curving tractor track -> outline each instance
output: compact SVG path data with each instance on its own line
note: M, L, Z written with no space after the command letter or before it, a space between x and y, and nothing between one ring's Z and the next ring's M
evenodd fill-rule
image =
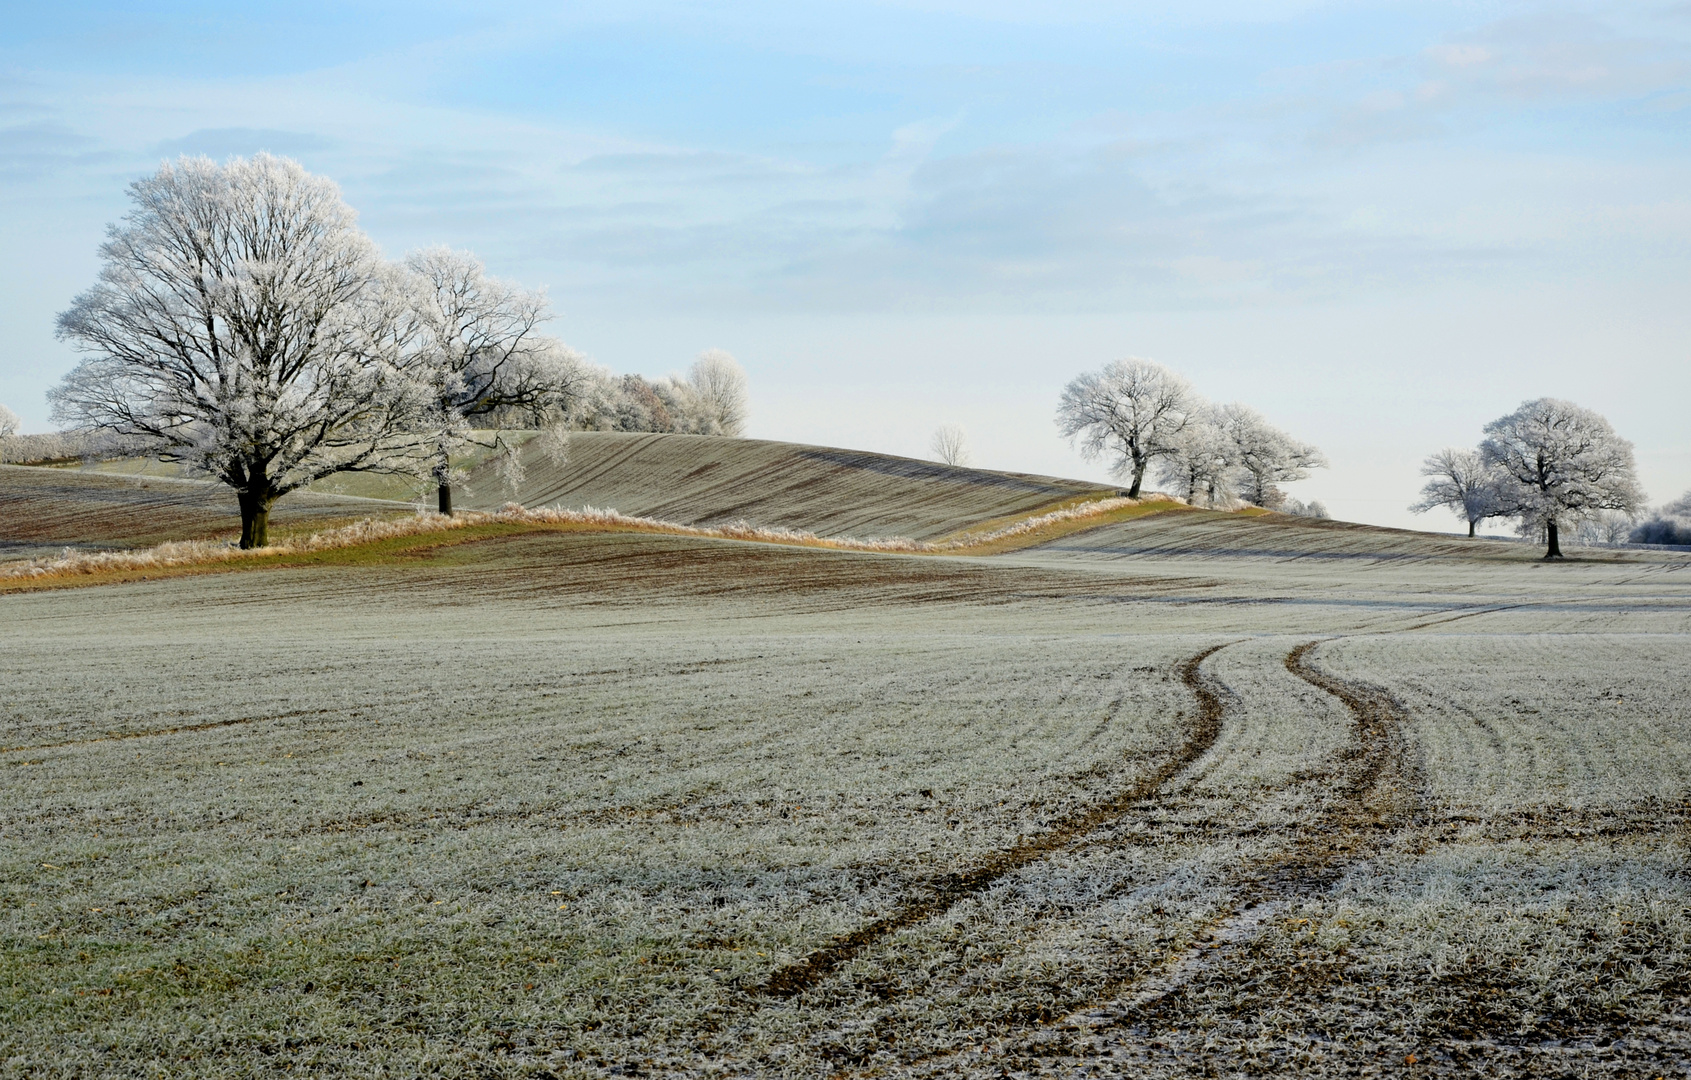
M945 913L961 901L982 892L1007 875L1051 855L1073 847L1116 822L1155 796L1163 787L1193 767L1208 752L1220 734L1224 708L1221 696L1207 683L1200 670L1202 663L1226 644L1207 648L1179 663L1176 670L1196 699L1197 707L1178 750L1154 771L1108 800L1074 816L1046 832L982 861L975 867L935 879L893 913L838 939L793 964L778 969L752 993L759 998L784 999L798 995L876 942L896 932Z
M1250 941L1292 901L1326 892L1350 867L1378 855L1410 820L1414 808L1416 783L1406 738L1407 713L1384 689L1331 676L1313 664L1311 654L1322 642L1310 641L1291 649L1283 660L1287 672L1338 699L1352 716L1351 740L1328 771L1331 796L1319 815L1274 852L1243 864L1232 883L1233 900L1193 946L1170 957L1149 975L1125 977L1105 990L1111 995L1063 1018L966 1051L927 1056L906 1062L902 1073L914 1076L959 1075L979 1071L996 1075L1032 1064L1096 1057L1099 1043L1109 1044L1131 1029L1156 1029L1189 986L1207 979L1227 980L1226 962L1229 951ZM1199 676L1198 665L1216 649L1184 664L1182 673L1196 694L1219 709L1222 696Z

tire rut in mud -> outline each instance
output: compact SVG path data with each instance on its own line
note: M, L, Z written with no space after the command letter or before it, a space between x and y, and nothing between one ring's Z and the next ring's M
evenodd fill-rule
M1031 1045L1045 1043L1039 1059L1050 1065L1051 1042L1064 1043L1067 1036L1145 1023L1185 988L1217 970L1222 953L1249 942L1278 911L1292 901L1317 895L1332 886L1350 867L1379 853L1411 816L1415 779L1406 744L1407 711L1379 687L1337 678L1311 665L1309 655L1320 640L1297 645L1284 657L1287 672L1340 700L1352 715L1354 740L1338 759L1333 777L1335 797L1316 821L1300 829L1295 839L1281 850L1247 864L1234 880L1235 898L1201 941L1159 966L1158 973L1127 977L1102 990L1105 995L1057 1020L1009 1036L988 1053L988 1060L1017 1056ZM937 1068L978 1067L981 1062L958 1063L949 1051L907 1063L900 1075L932 1076Z
M1175 670L1197 701L1197 713L1179 750L1151 774L1115 796L1014 847L991 856L973 868L940 877L891 914L837 939L797 962L776 970L765 982L751 991L756 996L783 999L802 993L874 943L894 933L944 913L963 899L980 893L1005 876L1069 846L1126 815L1202 758L1219 736L1224 709L1220 695L1209 686L1199 670L1203 662L1230 642L1211 647L1181 662Z
M1335 798L1312 827L1304 829L1292 845L1260 866L1259 875L1245 893L1246 904L1310 896L1330 886L1353 864L1375 855L1408 819L1413 806L1414 777L1406 740L1407 712L1383 688L1333 677L1310 664L1307 656L1321 641L1310 641L1290 650L1283 663L1288 673L1338 699L1353 716L1355 740L1340 756Z
M1354 742L1339 756L1334 798L1314 822L1300 829L1293 841L1279 851L1252 862L1235 880L1237 900L1212 934L1230 944L1242 943L1252 935L1233 933L1238 926L1258 924L1274 907L1325 892L1353 866L1377 855L1409 820L1414 806L1415 779L1406 741L1407 713L1383 688L1337 678L1309 664L1308 655L1321 641L1309 641L1289 651L1283 662L1288 673L1336 698L1348 708L1354 722ZM1148 1005L1184 980L1174 978L1156 992L1141 992L1137 1005ZM1186 952L1173 967L1190 969L1194 958L1214 955L1201 946Z

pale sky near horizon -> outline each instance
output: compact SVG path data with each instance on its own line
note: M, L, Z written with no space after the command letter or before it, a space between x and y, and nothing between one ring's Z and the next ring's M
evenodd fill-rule
M102 229L125 212L124 186L175 154L282 153L339 182L368 232L391 255L434 242L474 250L497 275L550 290L559 336L616 371L676 372L707 346L731 350L751 373L754 435L924 456L935 425L961 422L982 467L1101 477L1058 437L1051 417L1063 383L1123 355L1149 356L1184 374L1214 401L1243 400L1328 454L1333 466L1290 490L1350 520L1454 531L1454 517L1408 514L1428 451L1477 442L1483 424L1535 396L1566 397L1601 411L1636 447L1641 481L1658 504L1691 488L1691 3L1007 3L286 3L17 6L0 29L0 397L35 431L49 428L44 393L76 360L53 336L53 316L94 280Z

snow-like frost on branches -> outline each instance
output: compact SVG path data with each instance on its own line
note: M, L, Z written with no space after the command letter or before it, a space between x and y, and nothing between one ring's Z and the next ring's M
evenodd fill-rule
M1177 451L1179 438L1204 404L1186 380L1151 360L1133 357L1107 364L1101 371L1080 374L1065 387L1057 410L1057 423L1062 436L1071 440L1087 460L1107 458L1113 474L1130 480L1129 497L1138 497L1148 465Z
M1429 478L1422 490L1420 499L1408 508L1413 512L1421 513L1440 507L1448 508L1462 517L1468 526L1470 536L1474 535L1479 523L1503 513L1503 493L1509 479L1494 465L1488 464L1479 450L1447 447L1429 456L1421 466L1421 474Z
M1499 513L1520 518L1522 535L1547 537L1547 557L1559 554L1558 531L1598 516L1602 511L1638 512L1645 499L1636 479L1632 443L1620 438L1602 415L1563 399L1543 398L1523 403L1516 411L1487 424L1480 450L1485 463L1504 476L1498 499Z
M1214 422L1230 444L1235 472L1241 496L1254 505L1271 509L1278 508L1284 497L1278 485L1307 478L1310 469L1326 467L1328 461L1316 447L1298 440L1272 425L1256 410L1239 403L1229 403L1213 411Z
M434 246L408 255L401 287L406 291L415 345L405 351L402 364L409 375L427 388L428 405L418 426L432 450L432 475L440 493L440 509L451 512L452 454L472 440L472 428L497 420L519 419L532 427L563 416L585 393L593 372L581 355L537 328L551 317L543 292L523 290L487 275L483 264L469 253ZM502 475L511 491L521 482L521 467L508 445L496 444L503 453Z
M1277 509L1285 498L1278 485L1306 478L1311 470L1328 464L1319 450L1270 425L1261 414L1243 404L1209 405L1184 378L1147 359L1129 358L1077 377L1065 387L1057 412L1058 428L1088 460L1106 458L1114 475L1129 480L1128 496L1139 496L1146 470L1155 464L1159 480L1192 505L1228 506L1237 494L1257 506Z
M1234 443L1217 423L1214 410L1208 406L1194 412L1191 422L1174 440L1173 451L1160 460L1158 477L1171 493L1193 505L1220 507L1228 505L1234 498L1237 463Z
M130 185L131 211L102 244L100 280L58 317L58 334L87 356L50 395L54 418L112 433L232 486L242 501L244 543L263 545L267 510L278 497L333 473L350 471L416 472L423 460L414 430L426 400L400 363L413 335L402 282L385 266L333 183L286 159L261 154L219 165L205 158L183 158Z
M700 433L740 436L744 433L749 411L748 379L744 370L727 350L713 348L702 351L689 370L686 385L692 392L701 421L697 429Z

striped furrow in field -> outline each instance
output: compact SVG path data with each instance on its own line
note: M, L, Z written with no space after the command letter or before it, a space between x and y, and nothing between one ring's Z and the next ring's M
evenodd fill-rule
M522 448L526 477L514 492L499 481L496 461L481 466L468 477L473 493L463 504L469 508L493 509L511 499L527 506L598 507L690 525L719 525L743 521L755 526L804 530L827 536L935 538L999 518L1026 515L1076 497L1114 494L1098 485L1077 481L964 468L876 453L758 440L676 435L585 432L571 435L567 461L551 461L531 442Z

